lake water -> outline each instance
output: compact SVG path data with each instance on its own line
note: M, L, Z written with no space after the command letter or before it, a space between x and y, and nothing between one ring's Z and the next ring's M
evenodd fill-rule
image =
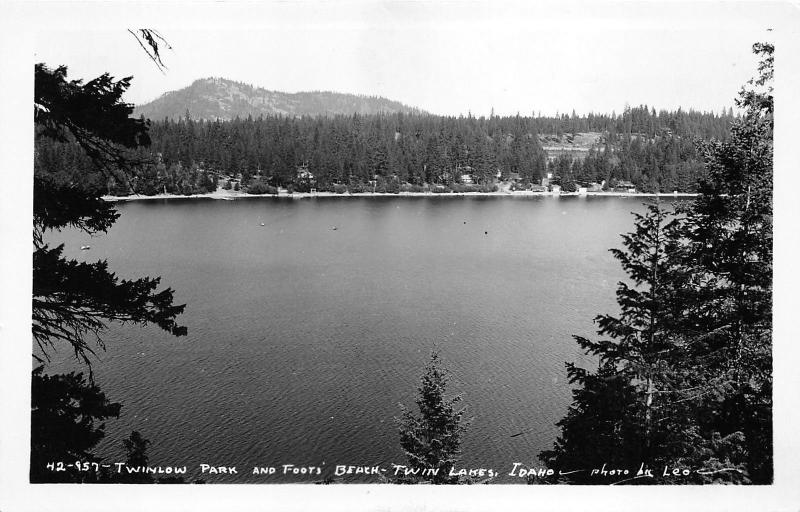
M462 466L492 468L505 475L515 461L537 466L537 453L551 447L571 397L563 362L594 363L580 352L571 335L593 335L596 314L616 311L614 288L624 274L607 249L620 246L619 234L632 229L631 211L643 211L642 200L618 198L508 198L498 197L356 198L339 197L310 199L156 200L118 204L121 217L107 235L92 238L79 232L55 233L50 242L66 242L66 255L81 260L107 258L113 271L125 279L155 274L176 291L176 302L188 304L181 320L190 334L176 339L154 328L115 326L106 335L107 348L94 364L96 379L110 398L123 404L121 418L107 422L107 437L96 450L111 461L124 460L121 442L134 428L152 441L149 451L151 465L188 465L191 478L200 463L238 466L239 476L203 477L210 482L290 482L322 479L252 476L252 466L292 464L322 466L329 475L336 464L368 465L404 463L395 420L401 403L412 407L422 369L435 346L452 375L449 393L461 393L472 422L463 442ZM64 349L50 371L78 367Z

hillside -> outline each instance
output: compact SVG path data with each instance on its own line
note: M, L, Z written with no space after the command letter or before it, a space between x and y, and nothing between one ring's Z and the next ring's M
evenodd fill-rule
M583 160L588 154L591 149L595 147L598 151L602 151L606 148L602 144L604 141L604 134L600 132L578 132L580 133L552 134L539 134L538 136L542 149L545 153L549 162L554 160L563 155L572 159Z
M166 93L153 101L136 107L133 114L155 120L183 118L188 110L190 117L195 120L230 120L237 117L244 118L251 114L255 119L261 115L282 115L291 117L348 114L356 113L365 115L378 113L419 112L419 110L385 98L323 91L288 93L268 90L221 78L206 78L197 80L189 86L179 90Z

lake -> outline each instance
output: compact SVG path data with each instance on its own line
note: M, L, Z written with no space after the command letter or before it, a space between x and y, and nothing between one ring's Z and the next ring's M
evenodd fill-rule
M431 350L437 348L451 375L449 394L461 393L472 422L464 439L461 467L492 468L504 476L515 462L538 466L538 452L551 447L571 398L563 363L597 364L581 353L571 335L594 335L596 314L616 312L615 287L624 274L607 249L621 246L619 234L632 229L631 211L643 211L642 198L438 197L299 199L250 198L228 201L181 199L119 203L120 219L105 236L93 237L73 231L52 234L50 242L66 242L65 254L78 260L108 258L111 270L125 278L160 275L186 309L180 320L190 330L187 337L174 338L156 329L114 325L105 337L107 348L94 362L95 379L111 399L123 403L120 419L107 421L107 436L96 451L112 461L125 460L121 442L135 428L152 442L149 451L151 465L187 465L193 478L199 464L238 466L239 475L204 476L208 482L285 482L321 480L317 478L250 475L254 466L305 465L369 465L405 464L394 418L400 415L399 403L415 407L416 387ZM80 368L64 346L49 371ZM509 483L520 480L505 476L496 481ZM377 483L375 476L356 480Z

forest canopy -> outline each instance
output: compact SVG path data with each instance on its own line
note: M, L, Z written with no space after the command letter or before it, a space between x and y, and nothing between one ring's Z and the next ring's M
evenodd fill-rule
M462 175L469 174L471 182L485 186L513 177L524 188L539 183L549 172L570 191L576 184L628 182L643 192L695 192L703 172L702 159L696 149L696 140L725 139L736 117L730 109L719 114L690 111L659 111L647 106L628 108L620 115L562 115L558 117L448 117L425 114L393 114L286 117L277 116L237 118L231 121L193 120L188 114L180 120L153 120L150 125L151 146L134 152L140 162L131 183L85 171L87 160L80 148L62 143L43 144L37 156L39 165L65 181L81 181L109 195L172 193L188 195L213 191L233 179L243 187L289 187L302 191L310 186L302 171L313 175L313 187L320 191L334 191L337 185L353 192L375 190L374 184L387 192L398 192L401 186L460 185ZM582 158L556 157L545 149L544 137L570 142L579 133L595 133L597 142L584 150Z

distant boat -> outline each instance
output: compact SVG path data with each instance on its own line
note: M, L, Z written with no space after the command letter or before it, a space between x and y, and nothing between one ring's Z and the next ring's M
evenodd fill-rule
M265 226L265 223L261 222L263 223L260 223L260 226L263 226L261 227Z
M92 248L88 245L83 245L82 247L81 245L81 250L88 250Z
M335 230L339 229L335 226L334 226L330 229Z

